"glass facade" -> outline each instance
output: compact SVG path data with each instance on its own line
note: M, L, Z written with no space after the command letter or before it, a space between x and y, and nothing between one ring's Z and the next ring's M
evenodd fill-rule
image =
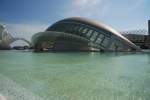
M100 31L96 29L95 28L81 23L73 22L60 22L62 23L58 23L56 24L52 27L47 30L47 31L51 31L51 30L55 31L66 32L66 33L80 35L81 37L85 37L86 38L93 43L92 44L92 45L91 44L90 42L90 46L92 46L94 46L94 48L99 48L100 50L102 45L104 49L105 46L105 48L109 48L107 47L109 42L110 42L110 38L108 36L111 34L107 34L105 31L104 33L101 29ZM60 27L62 28L59 28ZM94 44L96 45L93 45Z
M68 34L72 34L78 36L79 36L88 40L89 42L89 47L92 47L100 50L111 51L117 51L121 50L125 48L130 49L139 49L133 44L129 42L131 41L128 40L120 34L116 32L112 31L114 29L106 27L105 25L101 24L100 25L95 23L91 21L86 20L81 18L67 18L69 19L62 20L56 23L49 27L46 31L50 31L63 32Z

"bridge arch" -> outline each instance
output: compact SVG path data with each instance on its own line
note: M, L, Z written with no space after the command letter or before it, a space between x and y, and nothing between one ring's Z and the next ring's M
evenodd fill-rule
M23 38L15 38L13 39L14 41L12 43L16 41L20 40L28 44L30 48L32 45L30 44L32 43L27 40Z

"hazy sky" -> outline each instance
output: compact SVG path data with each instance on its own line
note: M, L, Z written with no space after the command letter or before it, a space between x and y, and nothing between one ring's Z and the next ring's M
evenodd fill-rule
M57 21L67 17L71 17L75 16L84 17L99 21L111 26L117 30L122 31L122 30L143 29L147 29L147 20L150 19L150 0L0 0L0 23L5 24L8 31L12 33L14 35L20 36L24 36L25 38L29 38L35 33L41 31L43 31L49 26L53 23Z

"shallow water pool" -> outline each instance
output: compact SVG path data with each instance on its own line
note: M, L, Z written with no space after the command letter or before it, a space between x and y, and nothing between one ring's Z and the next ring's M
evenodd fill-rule
M78 53L80 52L72 53L38 53L19 51L0 51L0 96L8 100L149 100L150 98L150 53L84 53L86 52Z

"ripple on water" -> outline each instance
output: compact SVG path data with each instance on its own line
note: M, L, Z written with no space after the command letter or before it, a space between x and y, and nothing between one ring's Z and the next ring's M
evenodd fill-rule
M12 80L0 74L0 93L3 93L1 94L0 95L0 100L46 100L44 99L43 99L40 97L34 94L26 89L22 87L18 84L16 83Z

